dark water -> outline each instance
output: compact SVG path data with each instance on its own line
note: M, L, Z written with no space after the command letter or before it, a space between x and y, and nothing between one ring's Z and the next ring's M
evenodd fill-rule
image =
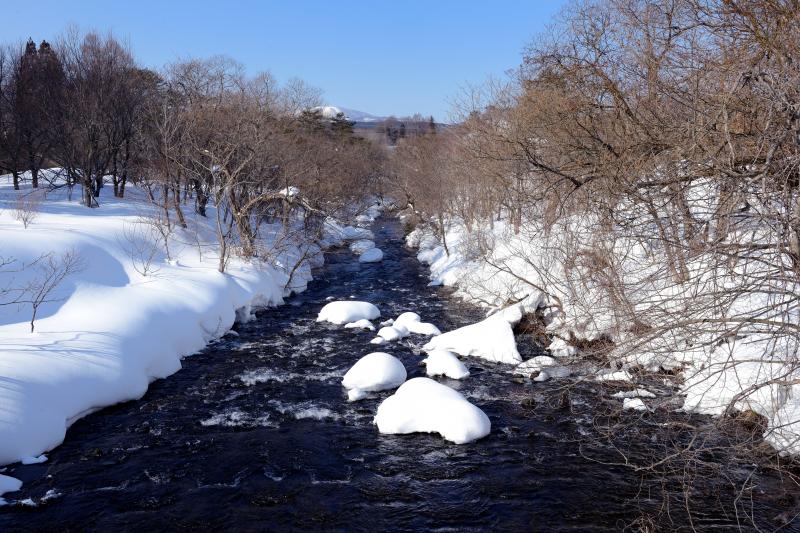
M49 461L41 465L11 466L6 473L24 480L23 491L5 496L18 503L0 509L0 531L72 530L77 531L232 530L571 530L636 529L653 525L661 529L751 529L753 519L765 531L777 527L776 516L796 505L774 476L755 472L736 506L730 491L755 470L746 460L708 457L709 466L658 475L642 474L620 464L623 452L633 462L667 450L682 434L663 430L658 414L625 413L597 416L611 402L600 385L572 382L542 384L513 379L507 368L474 359L466 360L472 375L463 382L444 380L484 410L493 424L489 437L467 445L452 445L435 435L379 436L371 420L385 392L356 403L348 403L339 379L356 360L370 351L372 334L315 323L314 318L328 297L364 299L378 304L386 318L411 309L445 330L473 322L481 313L428 286L426 272L402 247L400 226L392 219L376 223L377 242L387 255L381 264L359 265L347 251L334 252L307 291L280 308L260 312L257 320L237 327L238 331L184 362L183 371L153 384L144 398L92 414L73 425L64 444L49 454ZM403 360L411 377L424 374L410 346L396 343L383 347ZM683 481L693 474L708 476L686 494ZM539 348L519 339L526 357ZM608 424L621 424L607 435Z

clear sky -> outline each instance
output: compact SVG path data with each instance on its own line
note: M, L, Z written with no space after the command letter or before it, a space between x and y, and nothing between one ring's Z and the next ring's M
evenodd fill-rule
M490 75L498 76L519 65L523 48L560 8L564 1L510 0L372 0L196 1L107 0L0 0L0 41L51 39L72 23L83 30L110 30L119 38L128 42L139 62L154 69L177 59L225 54L243 63L252 74L267 69L281 82L295 75L322 89L326 103L380 115L421 113L446 120L453 99L466 84L479 83Z

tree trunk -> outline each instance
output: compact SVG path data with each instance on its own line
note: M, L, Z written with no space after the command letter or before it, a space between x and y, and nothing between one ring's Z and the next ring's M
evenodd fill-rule
M800 273L800 194L799 192L796 199L795 199L792 216L793 222L791 225L789 240L789 250L796 270Z
M93 179L89 178L84 179L82 184L83 194L83 201L85 206L90 208L95 206L95 197L93 183Z
M125 193L125 189L127 181L127 171L123 169L123 173L120 180L119 189L119 198L123 198Z
M13 186L14 190L18 190L20 189L19 182L19 173L16 171L12 171L13 182Z
M187 224L180 204L180 189L172 187L173 197L173 206L175 210L178 222L183 229L187 228Z
M99 176L94 178L91 188L93 193L94 197L97 198L100 196L100 190L103 186L103 176Z
M446 231L444 219L443 215L440 213L438 216L439 223L442 242L445 252L449 257L449 251L447 243L446 235Z
M202 187L199 180L192 180L192 184L196 194L196 199L195 208L197 213L201 216L206 217L206 208L208 201L208 196L202 191Z

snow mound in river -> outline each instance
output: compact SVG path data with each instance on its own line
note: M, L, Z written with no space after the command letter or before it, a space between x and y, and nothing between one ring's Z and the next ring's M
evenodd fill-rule
M325 321L339 325L355 322L364 319L369 320L373 320L380 317L380 311L376 306L368 302L339 300L331 302L325 305L318 314L317 322Z
M394 388L405 382L407 375L406 369L400 360L390 354L382 352L373 352L363 357L347 372L342 380L342 384L349 392L349 399L353 401L362 398L364 392L380 391Z
M501 315L494 315L478 323L472 324L434 337L422 348L428 352L435 350L449 350L464 356L474 356L497 362L512 364L519 364L522 360L517 350L513 330L508 320Z
M426 372L428 376L437 376L442 375L457 380L465 378L469 376L469 371L463 363L452 352L444 350L434 350L422 362L426 364Z
M359 257L359 262L364 263L370 263L379 262L383 260L383 252L378 248L373 247L363 252Z
M394 325L382 327L377 333L378 337L383 339L385 341L392 341L399 340L408 336L410 331L401 324L394 323Z
M3 494L7 492L14 492L19 490L22 486L22 482L15 478L8 476L0 474L0 506L6 505L6 501L2 497Z
M363 329L372 331L376 330L374 326L369 320L365 319L361 319L356 321L345 324L345 329Z
M417 432L438 433L444 438L457 444L461 444L473 441L488 435L491 429L491 423L483 411L468 401L458 392L429 378L419 377L405 382L395 393L380 404L374 422L382 434L405 434Z
M350 226L346 226L341 229L341 237L345 240L349 241L364 240L370 240L374 239L374 235L371 230L366 228L362 228Z
M430 323L422 322L420 317L417 313L409 312L405 312L398 316L393 325L402 325L411 333L433 336L441 334L441 331L434 325Z
M374 241L364 239L353 242L349 247L351 252L357 255L361 255L371 249L375 248L375 244Z

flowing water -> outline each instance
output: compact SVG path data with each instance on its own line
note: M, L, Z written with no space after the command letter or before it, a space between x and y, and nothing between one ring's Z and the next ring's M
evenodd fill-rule
M152 384L144 398L104 409L73 424L61 446L49 453L49 461L38 465L12 465L5 473L24 480L23 491L5 496L15 503L0 509L0 531L72 530L76 531L247 530L593 530L637 528L654 521L659 528L729 529L737 525L751 529L751 517L765 530L776 528L775 517L797 505L784 494L777 498L781 481L727 457L710 457L711 474L688 493L682 489L686 471L665 477L641 474L622 464L624 455L634 461L668 449L667 439L680 439L680 434L663 432L658 413L617 412L613 423L629 421L607 438L597 416L611 402L600 385L577 381L539 383L514 378L507 367L473 359L466 360L472 375L462 382L442 379L486 412L493 424L490 436L468 445L453 445L434 435L381 436L371 422L379 402L390 393L377 393L357 403L348 403L339 379L356 360L376 347L367 343L374 334L314 322L318 310L330 299L360 299L378 304L385 318L413 310L445 331L480 319L482 313L447 296L446 290L427 287L427 273L402 245L402 230L396 220L382 219L375 224L376 241L386 254L383 263L360 265L346 249L333 252L305 293L291 298L285 306L259 312L257 318L185 361L182 371ZM410 343L393 343L380 348L401 358L412 377L425 374ZM714 472L724 462L724 474L750 480L746 497L732 506L731 480ZM518 339L525 358L541 350L532 341ZM412 336L411 343L420 345L424 339Z

